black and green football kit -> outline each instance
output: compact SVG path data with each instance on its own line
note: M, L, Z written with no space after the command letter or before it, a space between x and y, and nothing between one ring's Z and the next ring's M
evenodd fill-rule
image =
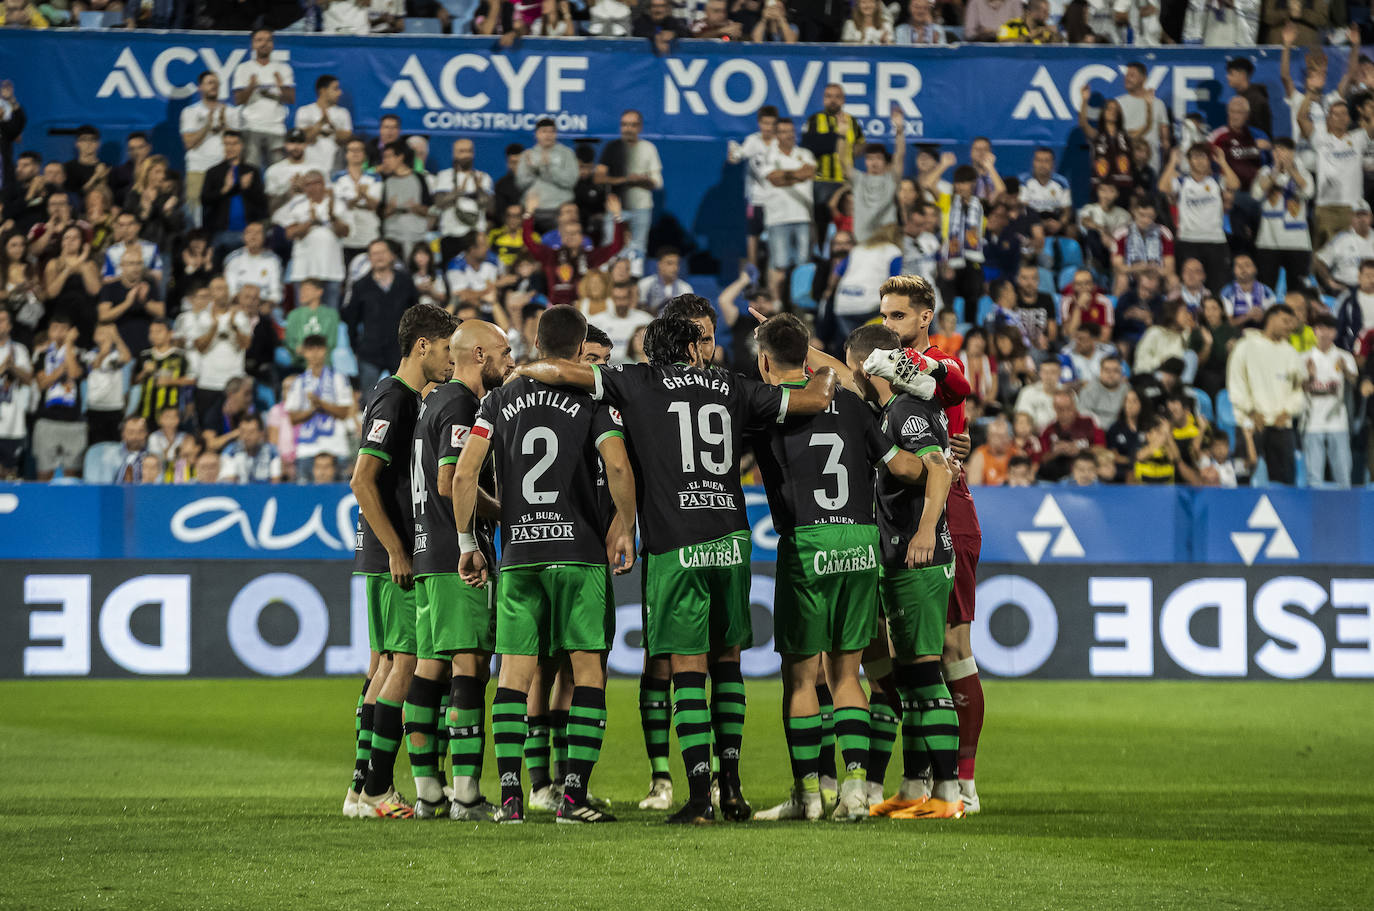
M775 425L786 417L789 391L717 370L678 364L668 366L637 364L608 369L596 368L597 394L620 409L628 434L627 447L635 469L639 509L646 650L652 655L705 653L718 646L751 646L753 637L749 603L751 545L744 499L739 477L739 459L745 430Z
M466 585L458 574L459 549L451 497L437 485L441 466L455 465L477 419L480 401L476 393L458 379L437 387L422 403L415 431L412 476L415 545L413 563L415 581L417 656L422 659L441 658L461 650L493 651L495 642L495 607L493 582L477 589ZM488 566L495 569L494 523L477 517L472 528Z
M577 389L548 386L523 377L505 385L485 398L472 433L491 441L501 503L501 559L497 585L496 650L502 654L546 656L564 650L602 651L610 647L607 590L609 572L597 482L600 465L598 447L609 437L624 435L610 408Z
M395 375L382 379L374 388L372 397L363 414L359 456L370 455L385 463L376 480L384 511L408 555L414 552L414 531L411 482L412 443L420 405L419 393ZM391 578L389 554L360 512L356 536L354 574L365 576L370 646L374 651L416 654L415 605L414 591L400 588Z
M863 650L876 634L878 615L879 534L875 520L873 470L886 464L898 449L881 431L871 409L856 395L841 388L827 409L813 416L791 417L771 430L750 436L763 479L775 530L779 536L775 596L775 649L782 654L811 655L821 652Z
M943 652L945 620L954 577L953 544L943 508L937 525L934 555L929 565L909 569L905 563L908 546L921 521L924 504L925 485L909 486L883 470L879 472L876 484L878 522L882 545L881 603L888 622L894 653L899 658L939 655ZM882 410L881 428L893 444L920 457L932 452L948 452L948 425L944 410L936 400L925 400L903 393L894 396Z

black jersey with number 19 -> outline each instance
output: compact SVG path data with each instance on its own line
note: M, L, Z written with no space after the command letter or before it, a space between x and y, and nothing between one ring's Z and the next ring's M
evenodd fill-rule
M683 364L665 365L632 364L610 369L597 368L598 392L620 409L628 432L627 445L636 474L642 547L649 554L662 554L681 547L715 540L748 527L738 467L744 431L774 425L786 418L789 391L714 369L703 369Z
M415 431L412 475L415 542L413 568L416 575L458 572L459 549L450 493L439 489L439 471L442 466L456 463L476 421L481 402L475 392L458 379L436 387L422 403ZM490 565L495 565L494 522L479 517L473 525L482 553ZM482 486L494 489L489 481Z
M877 509L884 564L889 569L904 569L907 548L920 523L924 507L924 485L908 486L884 470L877 477ZM945 411L937 401L922 399L903 393L894 396L883 409L880 427L893 443L919 457L933 451L948 452L948 421ZM935 550L932 565L943 565L953 560L952 541L942 506L941 514L936 530Z
M823 525L874 525L873 469L886 463L896 451L896 446L882 434L871 408L849 390L838 389L831 404L817 415L789 418L772 430L751 435L751 441L763 478L774 527L779 535L792 534L796 528ZM783 384L797 388L801 383Z
M410 469L414 431L420 405L419 393L393 374L378 383L364 412L359 456L369 455L379 459L385 464L376 479L385 514L409 555L413 552L414 528ZM360 512L356 538L354 571L360 573L386 573L390 571L389 555Z
M580 390L549 386L523 377L506 384L485 397L471 434L491 440L501 503L501 567L575 563L606 564L604 525L597 490L599 466L598 445L609 435L624 435L610 408Z

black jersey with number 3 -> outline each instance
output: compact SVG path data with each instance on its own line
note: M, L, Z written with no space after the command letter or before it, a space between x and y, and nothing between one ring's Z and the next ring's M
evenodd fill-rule
M364 412L359 456L370 455L385 463L377 478L377 485L386 515L408 555L413 552L414 525L412 516L411 465L413 435L420 405L419 394L395 375L382 379L374 389L372 397ZM361 573L386 573L390 571L389 555L360 512L356 543L354 571Z
M650 554L662 554L681 547L715 540L748 527L738 467L744 431L774 425L786 417L788 390L719 371L679 364L670 366L635 364L611 369L597 369L599 391L622 412L628 434L627 444L636 475L642 548Z
M460 381L454 380L438 387L422 402L415 430L412 472L412 496L415 538L413 568L416 575L458 572L459 549L450 493L439 489L439 471L442 466L456 463L477 419L480 401L476 393ZM489 565L495 565L494 522L479 518L473 525L481 550Z
M545 385L523 377L496 389L483 400L472 434L491 440L500 494L501 514L502 568L567 563L606 564L607 555L596 481L600 470L598 446L608 435L624 436L610 408L580 390Z
M761 470L775 530L781 535L791 535L796 528L821 525L874 525L873 469L887 463L897 448L880 430L871 408L847 389L839 389L830 405L817 415L789 418L772 430L751 435L751 443Z
M877 476L878 517L884 564L889 569L905 568L906 553L910 540L919 527L924 505L924 486L909 486L882 469ZM948 452L948 418L938 401L920 399L904 393L895 396L883 409L880 428L894 444L920 457L932 451ZM936 539L932 565L944 565L953 559L952 543L943 507L936 531Z

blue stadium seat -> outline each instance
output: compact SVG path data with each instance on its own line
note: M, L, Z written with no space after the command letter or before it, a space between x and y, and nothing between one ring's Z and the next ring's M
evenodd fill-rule
M99 11L87 10L80 14L78 27L82 29L95 30L119 28L123 23L123 13L114 11Z
M815 275L815 263L809 261L794 268L789 280L790 294L793 306L800 310L814 312L817 308L817 302L813 299L811 290Z
M122 445L117 442L104 442L95 444L88 448L83 459L83 478L86 483L105 484L113 483L119 466L119 451Z
M1305 463L1304 453L1300 445L1295 452L1295 486L1299 488L1304 488L1308 487L1308 482Z
M442 34L442 24L438 19L430 18L406 17L404 21L403 31L407 34Z
M996 305L992 298L987 295L983 295L978 302L975 318L975 324L979 326L984 326L988 320L996 310Z
M1069 268L1079 268L1083 265L1084 259L1082 248L1078 242L1071 238L1059 237L1055 238L1061 270Z
M468 23L473 19L478 9L482 5L481 0L440 0L441 4L450 14L454 23Z
M1066 267L1060 269L1057 274L1057 282L1056 291L1059 291L1072 283L1077 267Z
M1194 387L1189 387L1188 391L1192 393L1196 399L1200 416L1205 419L1208 423L1215 423L1215 412L1213 402L1211 398L1204 390Z
M336 347L332 353L331 362L333 368L351 378L358 376L358 365L356 357L351 349L346 326L341 323L338 328Z
M1054 285L1054 273L1049 269L1042 267L1038 269L1039 273L1039 283L1038 290L1042 293L1049 294L1053 296L1057 294L1057 289Z
M1237 435L1238 428L1229 395L1227 390L1221 389L1217 394L1214 405L1215 418L1214 423L1218 428L1226 432L1231 439L1233 452L1236 451Z

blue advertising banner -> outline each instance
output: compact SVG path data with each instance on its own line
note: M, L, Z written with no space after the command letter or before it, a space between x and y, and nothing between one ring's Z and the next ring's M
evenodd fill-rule
M1352 566L1374 564L1374 491L1321 491L1274 488L1227 490L1038 487L974 489L983 532L982 562L1013 565L1153 565L1179 563L1297 566L1338 563ZM351 560L358 507L348 486L232 485L137 487L0 484L0 560L52 559ZM763 489L748 488L745 496L756 562L774 562L777 542Z

